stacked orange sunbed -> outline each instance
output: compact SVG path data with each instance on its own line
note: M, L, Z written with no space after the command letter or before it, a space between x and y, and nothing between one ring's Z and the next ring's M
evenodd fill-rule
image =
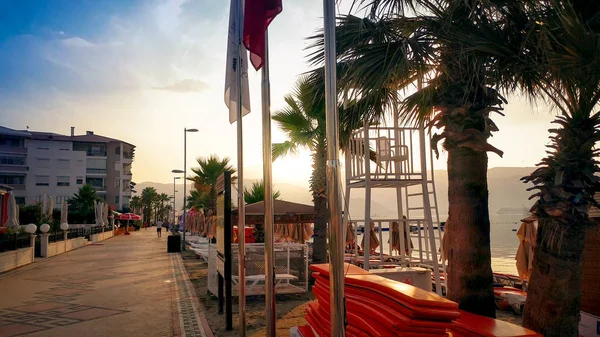
M453 320L459 317L459 313L457 304L430 292L402 283L371 274L361 268L345 263L345 276L346 314L348 323L346 330L346 336L415 336L431 337L438 336L443 337L447 336L446 332L452 324ZM308 305L306 319L319 336L330 336L329 291L329 264L311 266L316 281L313 287L313 292L317 300Z
M430 292L399 282L380 277L351 264L345 264L346 320L347 318L346 337L381 336L432 337L436 336L471 337L533 337L538 335L526 329L507 323L459 311L456 303ZM331 336L330 307L329 264L311 265L315 282L313 290L316 300L308 304L306 319L312 329L299 329L300 334L305 337L312 337L312 330L320 337Z

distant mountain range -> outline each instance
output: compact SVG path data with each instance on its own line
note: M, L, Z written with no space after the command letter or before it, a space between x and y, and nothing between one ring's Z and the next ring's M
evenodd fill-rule
M532 185L521 183L520 178L529 174L536 169L532 167L497 167L488 170L488 175L490 215L501 214L524 214L531 206L533 202L527 198L534 193L525 190ZM372 216L381 218L394 217L396 213L396 193L394 189L373 189L371 212ZM296 184L275 182L274 187L281 192L281 199L306 204L312 204L312 197L308 189L308 181L305 187ZM448 189L447 170L436 170L434 175L439 212L441 216L446 216L448 208L447 193ZM351 217L360 218L364 215L364 191L353 191L350 200ZM145 182L136 184L136 189L139 195L145 187L152 186L160 193L173 194L173 184L169 184L150 182ZM176 187L177 193L177 201L180 202L183 191L183 185L179 183ZM243 184L247 187L259 179L249 179ZM190 184L187 193L192 188ZM421 205L415 201L415 205Z

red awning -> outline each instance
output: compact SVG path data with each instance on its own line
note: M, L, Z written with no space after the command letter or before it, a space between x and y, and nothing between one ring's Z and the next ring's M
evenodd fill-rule
M125 213L116 216L116 220L134 220L134 221L138 220L142 220L142 217L139 215L132 213Z

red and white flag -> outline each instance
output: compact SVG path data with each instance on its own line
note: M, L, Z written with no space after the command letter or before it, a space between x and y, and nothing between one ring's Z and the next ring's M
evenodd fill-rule
M248 78L248 60L247 51L242 44L240 24L239 21L242 15L238 15L239 11L239 2L244 0L231 0L230 5L230 12L228 38L227 52L226 71L224 100L226 105L229 109L229 117L230 123L234 123L237 119L238 113L238 101L237 82L241 77L242 101L242 117L250 112L250 102ZM241 63L238 59L241 54Z
M245 46L250 52L250 60L255 69L258 70L262 67L265 53L265 33L269 25L273 20L282 10L282 0L245 0L243 40Z

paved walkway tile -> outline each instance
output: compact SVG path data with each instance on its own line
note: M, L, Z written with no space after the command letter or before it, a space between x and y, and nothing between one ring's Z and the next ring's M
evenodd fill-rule
M211 331L204 331L201 311L189 282L179 254L166 254L166 234L161 238L156 238L156 232L150 229L134 232L128 236L120 236L49 259L39 260L34 266L6 274L0 274L0 337L25 336L39 337L44 336L137 336L150 337L191 336L212 337Z

